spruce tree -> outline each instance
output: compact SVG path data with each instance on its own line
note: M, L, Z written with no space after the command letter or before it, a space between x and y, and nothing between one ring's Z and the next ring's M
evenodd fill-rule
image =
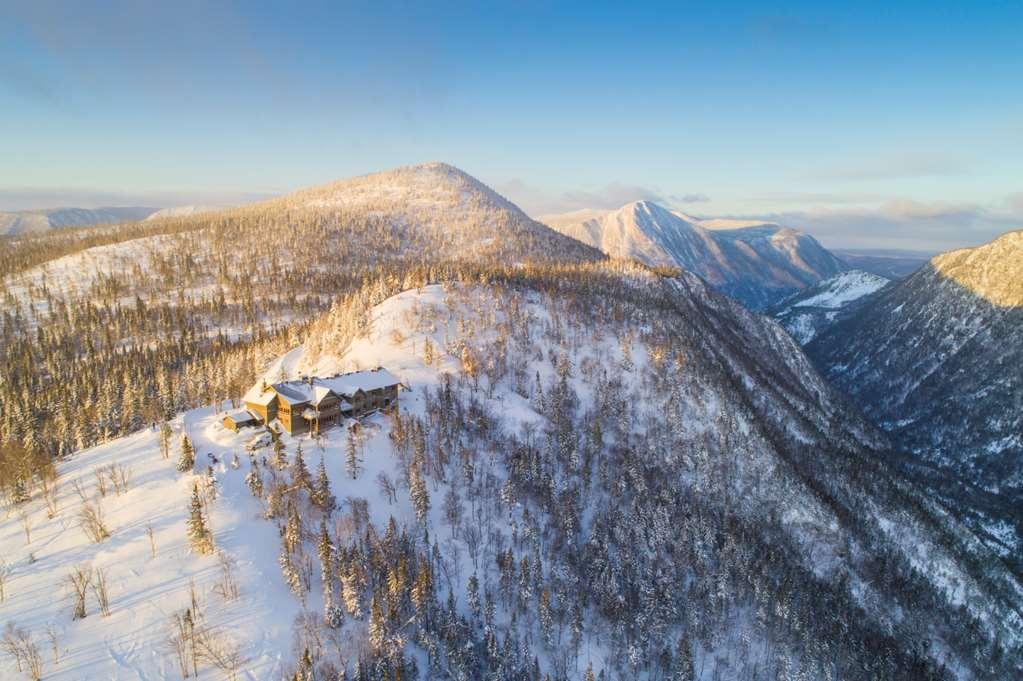
M312 479L304 460L304 455L301 443L297 447L291 469L293 486L312 491Z
M262 497L263 493L263 482L262 475L257 462L254 458L249 471L245 477L245 482L253 496L258 499Z
M194 549L201 554L211 553L213 549L213 538L203 514L203 507L199 492L198 484L194 482L187 523L187 534Z
M317 476L311 497L313 502L328 516L335 510L337 506L336 499L332 493L329 479L326 470L324 458L321 455L321 460L318 467Z
M346 444L346 470L350 478L355 479L358 477L360 469L358 438L358 434L355 427L348 429L348 436Z
M194 449L187 435L182 435L181 449L177 467L178 472L188 472L193 469L195 461L195 454Z

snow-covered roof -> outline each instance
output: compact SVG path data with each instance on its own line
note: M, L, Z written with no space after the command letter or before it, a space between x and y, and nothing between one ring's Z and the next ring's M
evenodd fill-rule
M400 379L383 367L378 369L341 374L330 377L316 377L311 380L305 379L280 382L272 384L266 392L260 392L261 383L250 389L243 399L247 402L263 405L268 404L276 396L291 406L302 404L320 405L329 396L351 396L360 390L369 391L400 385ZM342 407L352 408L349 403L343 402Z
M263 387L264 383L261 381L250 388L243 397L243 401L264 406L268 405L275 397L276 393L267 386L267 390L263 391Z
M400 381L396 376L384 368L375 369L343 374L332 377L316 379L317 383L327 386L336 393L342 395L352 395L359 390L368 391L380 389L386 387L399 385Z
M236 409L225 414L225 418L229 418L236 423L243 423L258 420L258 417L246 409Z
M312 388L306 381L290 381L272 384L273 389L281 399L290 405L305 403L312 400Z

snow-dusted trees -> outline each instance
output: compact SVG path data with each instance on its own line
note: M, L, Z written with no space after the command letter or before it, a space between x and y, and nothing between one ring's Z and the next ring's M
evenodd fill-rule
M177 464L177 470L182 473L192 471L195 463L195 452L191 441L186 434L183 434L181 439L179 456Z
M313 490L311 475L305 462L303 449L300 442L296 448L295 454L292 461L290 470L293 486L309 491Z
M214 550L213 535L209 527L208 521L200 495L198 483L194 483L192 494L190 499L188 516L186 520L186 532L193 550L201 554L209 554Z
M354 423L347 429L346 448L346 471L349 477L353 479L358 478L361 467L361 442L362 436L361 429L358 423Z
M327 472L324 458L321 455L321 459L317 469L317 475L310 494L311 501L328 517L337 508L337 501L331 489L331 485Z

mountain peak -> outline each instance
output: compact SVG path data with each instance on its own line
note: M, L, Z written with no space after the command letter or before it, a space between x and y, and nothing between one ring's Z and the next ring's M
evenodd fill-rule
M931 259L930 264L938 274L961 285L972 293L996 305L1003 307L1023 307L1023 230L1007 233L986 244L977 247L961 249L941 254Z
M815 282L846 269L841 262L812 238L795 230L773 223L726 220L699 219L669 209L653 201L640 199L605 213L580 211L560 216L547 216L545 222L565 234L599 248L612 257L636 259L648 265L681 267L701 276L718 289L755 308L763 308Z

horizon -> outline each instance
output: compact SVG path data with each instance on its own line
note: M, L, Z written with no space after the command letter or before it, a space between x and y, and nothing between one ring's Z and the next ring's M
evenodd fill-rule
M352 176L441 158L484 182L534 216L586 209L610 209L640 199L698 215L768 220L808 232L829 248L940 251L983 243L1023 226L1023 188L1017 161L1023 149L1023 93L1009 86L1022 68L1023 6L865 5L838 9L796 2L767 11L742 2L711 8L692 6L623 8L568 5L503 8L302 5L135 7L17 3L4 9L0 105L5 128L22 132L0 140L0 211L64 207L237 205Z

